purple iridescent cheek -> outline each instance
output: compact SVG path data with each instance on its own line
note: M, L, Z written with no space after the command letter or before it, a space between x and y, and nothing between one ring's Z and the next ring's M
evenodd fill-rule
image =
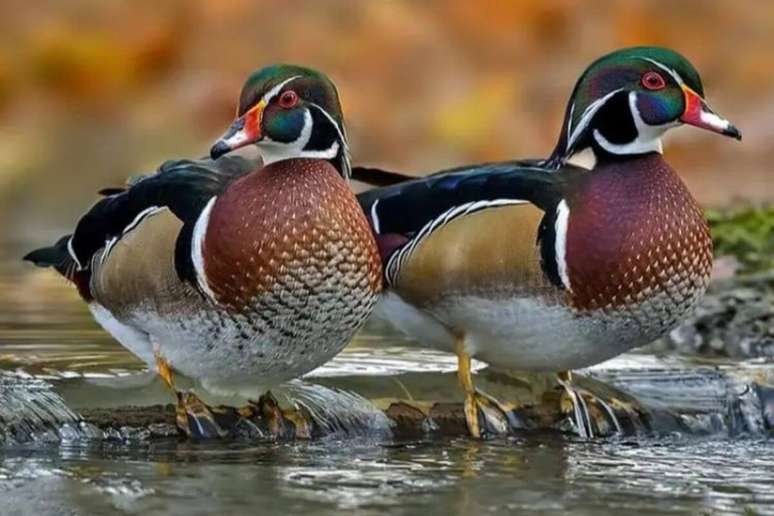
M637 95L637 108L643 121L649 125L661 125L672 122L678 118L680 114L680 109L679 102L670 98L661 95L657 96L655 95L641 93Z

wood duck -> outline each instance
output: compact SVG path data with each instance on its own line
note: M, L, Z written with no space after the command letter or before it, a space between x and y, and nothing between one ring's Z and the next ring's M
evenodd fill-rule
M198 381L204 388L217 393L247 393L302 375L329 360L345 346L371 313L382 287L382 271L376 241L348 183L350 168L346 135L338 95L333 83L320 72L296 66L280 65L264 68L249 77L241 93L236 121L211 150L211 159L174 161L125 189L112 189L80 219L74 232L52 246L34 251L24 258L40 266L51 266L74 283L96 320L119 341L159 373L174 390L173 371ZM178 394L179 424L189 434L206 437L224 434L209 409L193 394ZM253 143L263 158L262 168L240 158L222 155Z
M475 390L470 373L471 356L497 367L530 371L567 371L592 365L654 340L676 325L696 304L708 285L712 263L712 242L703 213L680 178L662 157L661 137L668 129L687 124L741 139L739 130L708 108L699 74L685 58L668 48L638 47L616 51L595 61L578 79L570 99L556 149L548 159L476 165L441 172L428 177L363 193L358 198L377 236L384 265L387 290L376 312L421 343L458 354L459 378L466 395L466 420L472 436L506 429L512 414L493 399ZM575 410L574 423L583 436L593 431L566 373L560 377Z

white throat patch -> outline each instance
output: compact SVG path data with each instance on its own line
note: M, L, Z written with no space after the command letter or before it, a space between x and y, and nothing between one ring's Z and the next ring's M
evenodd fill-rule
M675 122L657 126L650 125L644 122L636 105L637 96L636 92L630 92L628 98L630 110L637 133L637 137L633 141L623 144L615 144L606 139L599 130L595 129L593 133L594 139L603 149L612 154L620 155L635 154L640 154L650 152L663 153L661 138L665 131L680 124Z
M313 126L313 120L308 107L304 112L304 124L300 134L296 140L289 142L278 142L266 137L261 141L257 145L265 165L288 159L299 158L332 159L336 157L339 151L340 145L338 141L334 141L330 148L323 150L304 150L311 138Z
M587 147L572 154L566 161L566 163L572 165L590 170L594 169L597 163L597 157L592 147Z

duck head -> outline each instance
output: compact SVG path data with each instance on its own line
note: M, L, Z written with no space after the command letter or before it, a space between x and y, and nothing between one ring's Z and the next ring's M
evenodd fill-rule
M252 74L245 83L240 96L236 119L228 130L211 148L211 157L215 159L233 150L252 144L257 146L265 165L291 158L312 158L330 160L343 176L349 177L350 173L348 147L339 98L334 84L323 74L315 70L293 65L272 65L264 68Z
M741 140L741 132L727 120L716 114L706 103L700 76L691 63L679 54L669 49L656 47L634 47L613 52L595 61L582 75L576 84L567 108L562 133L556 148L549 161L560 164L577 154L592 149L596 158L601 155L614 156L661 152L661 137L669 129L685 123Z

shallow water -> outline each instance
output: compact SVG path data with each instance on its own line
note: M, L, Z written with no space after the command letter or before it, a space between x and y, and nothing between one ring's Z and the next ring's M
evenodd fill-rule
M128 513L159 514L203 514L261 510L262 514L331 513L344 509L357 509L365 514L389 507L397 513L458 514L487 514L508 510L538 513L619 514L624 510L640 513L696 514L771 510L774 503L774 449L763 441L667 441L632 443L581 443L549 436L482 443L466 440L412 443L394 446L362 441L311 443L269 446L156 444L151 447L134 446L58 447L53 449L8 452L0 470L0 490L5 507L22 508L21 514L101 513L117 508Z
M658 438L625 438L586 442L559 433L544 432L485 442L455 439L395 443L382 436L287 444L189 443L172 438L160 441L72 441L54 444L42 442L0 448L0 514L105 514L117 511L131 514L296 513L334 513L349 509L361 514L380 513L387 509L399 514L481 514L506 512L602 514L638 513L668 514L774 513L774 445L763 437L741 435L730 439L726 433L700 437L675 434ZM72 408L158 401L164 392L155 384L148 388L141 364L97 328L70 288L52 273L27 267L15 260L25 246L5 244L0 249L0 370L51 382ZM352 388L365 395L371 386L398 372L424 373L454 370L454 360L439 354L410 348L399 338L375 325L337 360L316 375L358 377ZM634 355L625 359L642 364L651 359Z

